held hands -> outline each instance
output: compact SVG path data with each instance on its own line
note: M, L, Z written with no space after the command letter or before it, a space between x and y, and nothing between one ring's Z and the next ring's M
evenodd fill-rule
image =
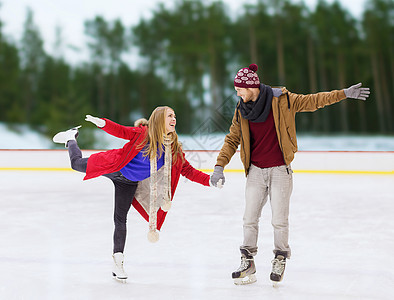
M221 166L215 166L214 169L214 171L210 178L210 182L209 180L210 185L215 187L222 188L224 183L225 183L225 178L223 172L224 168Z
M211 175L209 182L210 187L216 187L220 189L223 188L223 180L221 179L219 179L216 186L214 186L211 180L212 180L212 176Z
M86 115L86 116L85 120L91 122L97 126L97 127L101 128L105 126L106 125L106 121L100 118L94 117L90 115Z
M370 93L370 89L368 88L361 88L362 83L358 83L358 84L352 86L346 89L344 89L344 92L347 98L352 98L360 100L366 100L369 96Z

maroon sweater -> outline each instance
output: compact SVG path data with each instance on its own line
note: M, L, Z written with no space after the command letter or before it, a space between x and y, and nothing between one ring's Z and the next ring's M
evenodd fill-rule
M279 144L275 127L273 115L272 110L271 110L265 122L258 122L256 123L249 121L249 125L251 138L251 163L256 166L260 168L266 168L284 165L284 159Z

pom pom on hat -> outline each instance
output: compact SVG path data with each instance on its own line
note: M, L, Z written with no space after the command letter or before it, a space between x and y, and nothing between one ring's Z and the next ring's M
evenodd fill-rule
M250 64L249 67L249 69L255 72L258 70L258 66L255 64Z
M234 85L235 87L248 88L259 88L260 84L260 82L259 78L255 72L258 70L258 66L255 64L250 64L248 68L243 68L238 71L235 77L234 81Z

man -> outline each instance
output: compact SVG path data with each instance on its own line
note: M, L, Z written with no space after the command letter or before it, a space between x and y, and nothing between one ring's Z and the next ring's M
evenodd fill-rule
M369 88L361 88L361 83L345 89L306 95L302 95L289 92L285 87L279 88L272 88L261 83L256 73L258 66L252 63L248 68L243 68L238 71L234 80L234 85L237 95L241 98L237 105L230 128L218 157L211 180L214 186L221 178L223 183L225 179L223 173L224 168L229 162L241 143L240 154L247 178L245 193L245 210L243 220L243 227L244 241L240 247L241 255L241 265L232 275L235 284L248 284L256 281L255 274L256 270L253 257L257 254L257 245L259 222L262 209L266 202L269 194L272 213L272 223L274 231L274 256L270 278L274 282L280 282L283 277L286 261L291 255L288 239L289 226L288 222L289 208L289 202L293 184L292 171L290 166L297 148L295 121L296 112L314 111L327 105L334 104L346 98L366 100L370 93Z

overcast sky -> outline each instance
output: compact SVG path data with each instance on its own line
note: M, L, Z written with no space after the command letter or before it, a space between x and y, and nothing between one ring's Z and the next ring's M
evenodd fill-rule
M0 0L1 5L0 12L0 18L3 22L3 33L8 36L13 38L14 42L19 42L21 38L23 29L23 24L26 18L26 11L28 6L34 11L34 21L37 25L45 42L44 47L48 53L53 54L53 46L55 38L55 30L56 26L60 26L63 31L63 37L65 44L69 44L77 47L85 47L86 41L84 34L84 21L92 19L97 15L101 15L109 22L119 17L125 26L129 27L138 23L141 18L149 18L152 12L162 0L62 0ZM355 17L360 17L367 0L339 0L342 6L346 8ZM255 0L223 0L230 8L231 14L236 14L243 4L258 2ZM67 60L71 62L83 61L86 57L86 51L79 54L72 50L68 50L65 54ZM313 10L318 0L305 0L303 1ZM165 0L166 6L169 7L176 1L171 1ZM213 0L206 0L205 3L211 3ZM293 2L301 2L302 0L293 0ZM335 0L326 0L327 2L331 3Z

